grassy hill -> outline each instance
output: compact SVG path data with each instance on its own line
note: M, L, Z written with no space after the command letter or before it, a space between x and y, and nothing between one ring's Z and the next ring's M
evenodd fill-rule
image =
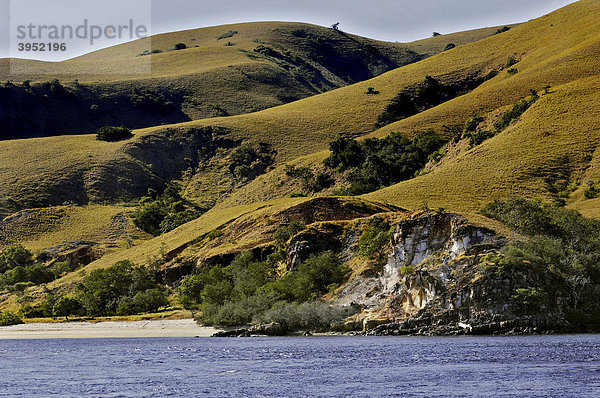
M163 34L105 49L73 59L56 63L9 59L0 60L0 80L14 82L0 89L0 122L4 125L0 139L89 133L104 125L125 125L130 128L139 128L211 117L235 115L252 112L283 104L371 78L387 71L425 58L442 51L448 43L463 44L492 35L495 28L491 28L428 39L412 44L388 43L367 39L331 29L306 24L266 22L222 26ZM175 44L186 44L186 49L175 50Z
M216 206L198 219L160 237L151 239L124 251L116 250L88 266L87 270L106 267L126 257L142 264L148 256L166 256L171 260L211 231L233 222L243 224L304 203L306 198L289 198L301 184L285 174L286 163L309 167L315 173L323 169L329 143L340 134L363 139L400 132L411 138L430 128L452 140L440 161L430 163L416 178L361 196L362 200L385 207L448 209L485 223L490 221L473 215L492 200L520 196L564 203L588 216L597 217L599 201L590 197L600 192L600 160L597 149L600 144L600 72L598 58L600 42L600 3L584 0L496 35L433 55L450 37L437 37L418 45L426 58L352 85L348 73L334 68L322 76L338 76L340 88L257 112L225 117L209 118L135 130L133 139L114 143L96 141L93 135L62 136L0 142L0 216L33 207L60 206L67 200L81 205L100 204L114 205L139 198L150 188L161 190L169 181L181 179L186 200ZM537 101L481 143L473 144L463 132L464 125L475 116L482 118L477 131L490 130L519 102L531 95L535 91ZM276 152L272 163L260 165L255 174L238 176L233 153L244 144L257 149L260 145ZM421 96L427 75L453 91L441 101L422 104L412 112L399 113L398 106ZM185 31L151 43L158 49L196 38L199 46L188 51L202 51L206 42L218 42L219 28L210 28L205 39ZM189 66L182 57L182 65L172 59L153 79L169 79ZM89 208L91 219L106 220L124 209L110 206ZM237 45L255 46L256 32L243 34L241 25L238 33L222 40L238 41ZM294 29L288 39L278 38L285 49L304 36ZM280 61L259 58L247 62L283 69ZM66 286L81 276L71 274L51 286ZM125 47L115 53L133 55L143 47ZM41 241L18 238L30 247L41 247ZM179 51L158 53L147 57L176 57ZM317 196L330 194L344 182L337 181L335 188L313 193ZM240 242L225 242L217 251L227 251ZM355 42L361 40L342 34L336 40ZM384 72L362 69L366 76ZM252 24L253 29L270 25ZM339 35L326 29L322 34Z

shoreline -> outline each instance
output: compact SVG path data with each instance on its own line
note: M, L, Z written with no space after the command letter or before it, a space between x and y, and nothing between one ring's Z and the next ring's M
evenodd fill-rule
M0 327L0 340L31 339L48 339L125 338L192 337L209 337L222 329L200 326L192 319L172 319L170 320L109 321L97 322L76 321L66 322L52 322L28 323L10 326Z

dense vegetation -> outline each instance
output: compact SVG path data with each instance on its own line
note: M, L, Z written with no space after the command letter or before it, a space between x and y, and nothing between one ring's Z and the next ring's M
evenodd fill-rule
M168 291L158 284L152 271L143 266L137 266L129 261L123 260L108 268L95 270L85 277L77 287L76 296L57 296L50 291L39 305L32 306L27 304L22 306L21 311L25 317L51 317L78 315L98 316L127 315L156 311L162 307L168 306Z
M7 289L18 292L24 291L27 287L50 282L75 269L75 265L68 262L54 262L49 265L43 265L43 258L35 258L32 252L26 249L21 245L14 245L5 249L0 252L0 289Z
M473 89L483 82L483 79L464 80L453 84L445 84L430 76L426 76L423 82L413 89L400 92L382 114L378 118L376 127L382 127L441 104L449 100L465 93Z
M130 130L123 126L119 127L111 126L105 126L98 129L96 137L97 140L102 141L113 142L131 138L133 135Z
M219 265L201 268L197 274L184 278L179 289L180 300L184 307L193 310L201 310L201 314L196 317L199 322L210 325L236 325L245 324L262 319L272 319L278 308L298 309L297 304L315 301L324 294L336 288L347 276L349 269L341 263L337 255L331 252L324 252L310 257L296 269L278 278L278 267L282 257L282 253L275 253L263 261L257 261L248 251L239 255L227 266ZM288 327L294 328L297 323L290 319ZM325 321L319 316L317 323L321 324ZM290 310L290 316L299 312ZM338 316L342 314L334 311ZM330 323L335 319L328 319Z
M488 139L493 137L503 131L512 123L516 120L536 102L539 98L539 96L535 90L531 90L531 95L528 97L518 102L509 110L503 114L499 120L494 123L494 130L491 131L478 129L479 125L484 119L475 114L465 125L463 133L463 137L469 139L470 145L475 146L479 145Z
M340 136L330 143L331 154L325 161L325 166L342 171L348 170L346 177L349 184L345 194L358 195L374 191L414 177L417 172L421 170L430 159L430 157L447 142L432 129L418 134L412 141L399 133L393 133L388 137L381 139L372 138L360 142Z
M233 174L239 178L246 178L251 179L263 173L270 166L274 163L276 152L269 144L263 143L259 143L258 148L248 144L244 144L235 149L231 154L231 164L230 168Z
M539 310L545 306L559 307L576 326L600 326L600 221L585 218L575 211L517 198L502 202L496 201L486 207L483 213L504 223L518 232L530 237L524 241L518 241L505 247L502 258L498 260L501 266L517 269L528 268L548 271L558 282L552 285L524 286L515 291L515 298L521 301L528 311Z
M147 196L141 198L137 204L137 208L134 214L134 222L137 227L155 236L168 232L190 221L199 217L205 210L198 207L183 198L180 193L181 188L178 184L173 182L167 185L163 193L158 196L155 190L150 189Z

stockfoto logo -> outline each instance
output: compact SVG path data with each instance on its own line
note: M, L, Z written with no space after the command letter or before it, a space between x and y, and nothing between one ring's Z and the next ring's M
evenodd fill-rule
M40 40L44 42L51 40L69 40L78 39L89 40L89 44L93 45L101 39L116 39L120 40L127 39L131 40L144 38L148 36L148 27L143 24L136 24L134 19L129 19L128 24L110 24L106 25L90 24L88 19L84 19L82 24L76 26L70 25L42 25L30 23L26 25L18 25L16 28L17 31L16 38L20 40Z
M79 0L10 0L10 58L16 61L11 61L11 74L32 72L21 68L34 68L36 74L53 70L50 66L23 63L17 60L29 59L44 61L64 61L120 44L136 41L141 39L146 40L133 46L140 47L140 52L150 48L152 6L150 0L96 0L92 2ZM151 57L126 63L122 63L117 67L109 67L101 63L88 65L85 73L124 74L146 74L151 72ZM62 68L66 74L73 75L84 71Z

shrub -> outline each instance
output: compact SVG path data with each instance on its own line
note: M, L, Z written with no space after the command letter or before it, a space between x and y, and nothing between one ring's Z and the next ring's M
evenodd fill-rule
M498 34L503 33L510 30L510 27L506 26L503 27L498 29L497 30L495 34Z
M177 43L176 45L175 43L174 49L177 50L182 50L187 48L187 45L183 43Z
M232 37L238 33L239 32L234 30L230 30L226 32L217 37L217 40L221 40L223 39Z
M10 311L2 311L4 312L0 312L0 326L9 326L13 325L22 324L23 322L21 317L17 314Z
M167 114L175 110L175 105L164 96L164 95L147 90L133 88L130 97L130 101L134 107L150 112L155 112L163 114Z
M447 142L432 130L418 134L414 139L410 140L398 133L394 133L383 139L369 139L359 142L340 136L330 143L331 155L323 162L327 167L336 168L341 171L350 169L345 178L350 184L345 194L356 195L370 192L414 177L417 171L423 168L428 161L429 156L441 148Z
M12 269L18 266L26 267L33 264L33 255L30 251L25 249L22 245L18 244L9 247L0 252L0 272L4 272Z
M512 56L510 56L507 61L506 66L508 68L512 67L513 66L519 62L519 60L518 60Z
M274 234L273 237L276 243L281 246L286 245L287 241L297 234L305 228L305 223L298 221L292 221L288 226L284 226L277 229Z
M199 217L205 210L198 207L188 201L183 199L180 193L181 188L176 182L169 183L161 195L156 196L155 191L149 189L149 196L140 199L133 217L134 224L139 228L155 236L168 232L178 227Z
M100 128L99 128L97 132L96 139L100 141L113 142L128 139L133 136L132 131L122 126L121 127L109 126L105 126Z
M391 238L394 232L394 228L386 221L380 217L373 217L369 221L366 229L361 236L358 243L358 251L359 255L366 258L381 259L385 256L386 252L385 249L390 243Z
M52 309L52 314L56 317L65 316L68 321L68 315L79 315L83 314L84 309L80 301L73 297L67 296L63 296L58 299L54 305Z
M512 76L513 75L517 74L518 73L518 69L516 68L509 68L511 69L507 69L507 73Z
M231 153L231 163L230 168L235 176L246 178L253 174L258 174L264 172L269 166L273 164L276 153L269 144L263 143L259 143L259 147L258 149L248 144L241 145Z
M435 37L440 36L442 35L438 32L433 32L432 36Z
M447 51L452 49L456 47L457 46L453 43L448 43L444 49L444 51Z
M286 325L289 330L299 330L308 329L324 331L330 330L332 325L340 322L357 312L353 307L346 307L336 306L317 301L313 302L295 303L279 302L263 313L254 317L253 322L258 323L266 323L277 322L283 325Z
M379 94L379 90L378 92L374 87L368 87L366 94L369 95L375 95Z
M155 297L155 293L147 291L159 288L157 284L148 270L143 267L139 267L127 260L117 262L114 266L104 269L98 269L94 270L88 275L84 279L78 287L80 293L79 298L85 309L89 315L116 315L119 304L130 299L137 304L148 297L140 296L136 302L135 297L138 293L147 293L151 297ZM121 315L126 314L122 310ZM137 306L133 309L137 310Z

